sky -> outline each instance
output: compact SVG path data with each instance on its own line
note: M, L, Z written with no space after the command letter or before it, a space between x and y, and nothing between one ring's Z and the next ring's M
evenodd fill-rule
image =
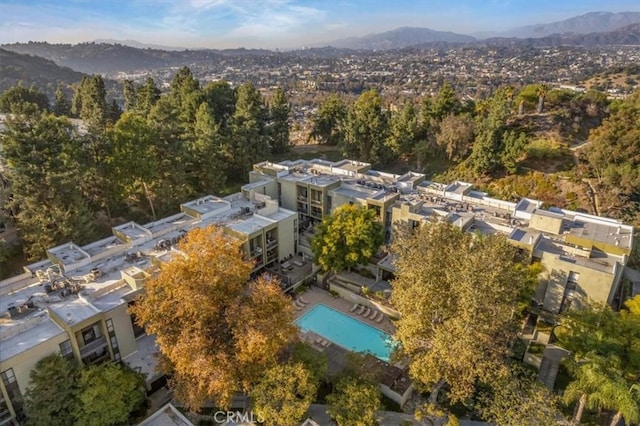
M416 26L467 34L504 30L523 25L553 22L591 11L640 11L638 0L531 0L0 0L0 43L47 41L51 43L74 43L101 40L133 40L154 45L194 48L295 48L347 37L385 31L404 26Z

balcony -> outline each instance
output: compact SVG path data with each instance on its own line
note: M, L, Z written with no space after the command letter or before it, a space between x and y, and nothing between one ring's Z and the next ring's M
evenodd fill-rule
M102 336L80 348L80 352L81 358L83 358L92 352L96 352L102 349L107 347L106 337Z
M322 206L322 200L320 199L312 199L311 201L311 205L320 206Z
M262 247L256 247L252 249L250 253L250 259L252 259L262 255L263 251Z
M277 239L273 239L269 240L268 238L267 243L267 249L271 249L272 248L277 247L278 243L278 241Z

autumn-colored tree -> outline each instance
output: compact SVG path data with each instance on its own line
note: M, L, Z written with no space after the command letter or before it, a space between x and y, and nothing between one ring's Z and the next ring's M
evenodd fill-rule
M414 234L400 234L393 243L392 250L396 257L396 278L393 282L392 304L402 313L395 336L401 343L401 351L411 359L409 372L417 382L433 390L429 401L436 404L438 392L447 383L451 401L461 401L472 395L478 382L490 383L500 377L505 371L504 361L507 355L510 342L516 337L517 329L513 315L524 296L532 292L531 277L527 268L518 262L517 250L508 244L504 236L483 236L462 231L449 224L428 223L419 228Z
M485 419L501 426L515 426L526 425L555 426L563 416L559 408L559 398L540 382L530 370L518 365L512 365L509 374L502 377L487 391L482 393L478 399L480 411Z
M269 368L273 367L282 351L296 336L291 304L281 291L277 282L264 278L248 283L253 264L243 259L241 250L242 242L229 237L216 227L191 230L179 247L181 253L159 268L159 272L147 281L144 298L131 309L148 333L155 333L159 349L171 366L176 395L188 407L197 409L209 398L221 407L228 407L236 392L248 392Z
M327 401L329 405L327 412L336 422L340 426L372 426L376 420L376 412L382 408L380 397L380 392L377 385L365 381L361 381L356 378L347 376L338 382L333 393L327 396Z
M339 271L368 262L369 258L377 253L383 241L383 228L374 209L361 208L353 205L344 205L337 208L316 227L316 233L311 242L311 247L315 257L315 261L326 271Z
M268 370L258 384L252 389L251 394L253 401L253 410L268 424L283 426L297 426L315 397L318 385L313 374L308 371L302 363L293 363L291 364L277 365Z

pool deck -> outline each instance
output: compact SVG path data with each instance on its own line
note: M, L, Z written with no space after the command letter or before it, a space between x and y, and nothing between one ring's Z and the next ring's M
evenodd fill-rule
M296 320L314 307L319 304L323 304L339 311L370 326L387 333L393 335L395 331L395 327L390 319L385 316L383 320L379 323L370 319L366 318L362 316L350 311L353 306L353 303L339 297L335 297L328 292L319 288L312 286L310 289L301 295L304 300L309 303L302 308L296 308L295 315ZM322 351L330 345L324 346L316 342L320 336L312 332L301 332L301 339L310 343L317 349ZM330 342L331 345L336 343Z

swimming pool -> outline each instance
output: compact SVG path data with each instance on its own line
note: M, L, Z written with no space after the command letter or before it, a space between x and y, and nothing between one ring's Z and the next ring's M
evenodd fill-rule
M310 331L347 349L356 352L367 352L388 363L394 344L394 340L390 335L323 304L318 304L295 321L304 332Z

